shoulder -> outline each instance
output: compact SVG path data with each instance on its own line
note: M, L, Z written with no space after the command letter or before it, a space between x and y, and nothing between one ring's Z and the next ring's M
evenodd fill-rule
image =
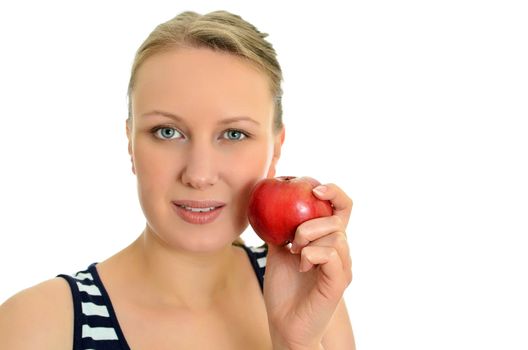
M14 350L43 348L50 349L71 349L73 345L73 306L70 288L67 282L62 278L57 277L24 290L16 294L0 305L0 349L9 349Z

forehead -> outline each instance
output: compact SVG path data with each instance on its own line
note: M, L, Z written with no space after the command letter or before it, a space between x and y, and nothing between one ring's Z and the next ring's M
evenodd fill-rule
M272 114L273 102L268 77L253 64L232 54L217 52L207 48L182 48L156 54L146 59L138 70L134 90L132 94L132 103L134 116L148 111L161 109L171 111L183 115L190 115L198 113L218 116L248 114L258 118L268 117Z

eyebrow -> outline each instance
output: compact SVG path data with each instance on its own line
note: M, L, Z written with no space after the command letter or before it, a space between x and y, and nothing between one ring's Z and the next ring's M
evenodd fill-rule
M155 115L159 115L171 118L180 122L184 122L183 118L175 114L157 110L152 111L148 112L142 114L141 117L146 117ZM224 119L220 121L219 120L219 124L227 124L240 121L248 121L259 125L261 124L257 121L247 116L236 116L238 117L233 117Z

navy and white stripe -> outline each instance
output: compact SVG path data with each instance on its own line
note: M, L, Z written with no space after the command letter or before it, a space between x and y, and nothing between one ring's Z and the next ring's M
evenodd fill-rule
M74 350L130 350L119 324L109 297L99 276L96 267L97 263L93 263L85 270L72 275L61 274L57 276L66 279L72 292L74 311ZM239 244L235 244L245 249L256 275L262 292L266 264L267 244L257 247L249 247Z
M268 245L266 243L259 247L247 247L244 245L238 245L245 249L252 264L254 270L257 276L261 290L263 292L264 274L265 276L266 258L268 249Z
M98 274L94 263L85 270L72 275L59 275L67 280L70 286L72 293L74 309L74 350L130 350L117 321L111 302Z

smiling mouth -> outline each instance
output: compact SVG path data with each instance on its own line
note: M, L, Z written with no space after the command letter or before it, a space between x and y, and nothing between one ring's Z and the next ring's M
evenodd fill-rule
M189 223L194 224L207 224L212 222L216 220L221 214L226 203L216 202L209 202L200 202L202 203L194 202L187 202L187 204L173 202L173 206L180 218Z
M176 205L179 206L179 207L192 212L209 212L218 208L222 206L211 207L205 208L196 208L190 207L183 205Z

